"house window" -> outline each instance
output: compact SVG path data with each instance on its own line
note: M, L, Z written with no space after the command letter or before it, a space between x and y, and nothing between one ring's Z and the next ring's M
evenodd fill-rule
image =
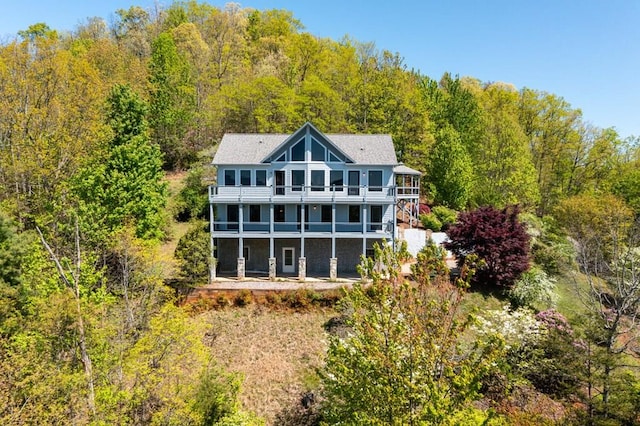
M286 162L286 152L284 153L283 153L274 161L277 162Z
M292 191L301 191L303 188L305 184L305 171L303 170L292 170L291 174L292 184Z
M275 195L285 195L285 171L281 170L277 170L274 174L275 182Z
M325 148L319 142L314 139L312 139L311 151L312 161L325 161Z
M352 223L359 223L360 221L360 205L349 205L349 222Z
M261 216L261 206L259 205L249 205L249 221L252 222L260 222Z
M275 205L274 208L274 222L285 222L285 205Z
M344 174L342 170L334 170L330 171L330 184L334 191L343 191L344 179Z
M311 191L324 191L324 184L325 172L322 170L312 170L311 173Z
M332 206L330 205L322 205L321 208L321 222L327 223L332 221Z
M227 186L235 186L236 179L236 175L235 170L225 170L224 173L224 185Z
M256 186L266 186L266 170L256 170Z
M291 161L304 161L305 159L305 141L306 140L302 139L291 148Z
M329 154L329 162L339 162L341 161L334 153L330 151Z
M349 171L348 172L348 183L349 187L348 191L348 195L359 195L360 193L360 187L359 189L360 181L360 172L356 170L351 170Z
M380 192L382 191L382 171L377 170L379 171L369 171L369 191L373 191Z
M370 230L373 231L382 230L382 205L371 205L370 208Z
M239 216L239 210L238 205L227 205L227 221L228 229L231 230L237 230L238 228Z
M241 186L251 186L251 170L240 170L240 182Z

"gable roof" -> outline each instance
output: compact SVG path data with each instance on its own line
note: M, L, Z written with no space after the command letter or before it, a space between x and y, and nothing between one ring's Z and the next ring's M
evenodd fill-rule
M241 134L233 133L224 135L215 154L212 164L217 165L225 165L260 164L274 152L290 141L294 135L299 134L302 129L309 125L356 164L373 165L396 165L397 161L392 139L390 135L377 134L373 135L355 134L324 134L318 131L308 122L302 127L292 134Z

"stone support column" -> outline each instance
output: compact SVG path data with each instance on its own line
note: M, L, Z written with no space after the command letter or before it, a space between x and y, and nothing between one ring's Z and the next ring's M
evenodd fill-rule
M306 257L300 257L299 260L298 266L299 274L298 279L303 282L306 278Z
M274 257L270 257L269 260L269 279L273 281L276 277L276 258Z
M244 257L239 257L237 260L237 276L238 280L244 280L245 278L245 261Z
M333 257L331 258L330 259L330 281L336 281L337 279L337 258Z

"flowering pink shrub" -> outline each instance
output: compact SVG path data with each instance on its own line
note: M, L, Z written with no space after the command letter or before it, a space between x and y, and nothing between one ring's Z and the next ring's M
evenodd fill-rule
M544 325L546 329L550 331L553 330L572 336L573 336L574 332L569 323L567 319L560 313L553 309L547 309L549 310L542 311L537 314L535 318Z

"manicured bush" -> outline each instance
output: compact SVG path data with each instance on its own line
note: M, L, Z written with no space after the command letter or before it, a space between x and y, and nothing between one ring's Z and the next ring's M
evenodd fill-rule
M420 215L419 217L424 228L429 229L435 232L439 232L442 227L442 222L438 219L436 215L432 213L428 213L430 214Z
M442 224L442 230L445 231L452 225L456 222L457 218L458 212L454 210L444 206L436 206L431 209L431 211L437 218Z
M253 299L253 296L250 290L242 289L244 290L241 290L235 295L234 300L234 305L238 307L243 307L248 305L252 303Z
M528 271L524 272L520 278L508 292L507 294L512 304L516 307L529 307L534 308L541 305L546 308L555 306L557 299L555 279L548 276L541 268L533 268Z

